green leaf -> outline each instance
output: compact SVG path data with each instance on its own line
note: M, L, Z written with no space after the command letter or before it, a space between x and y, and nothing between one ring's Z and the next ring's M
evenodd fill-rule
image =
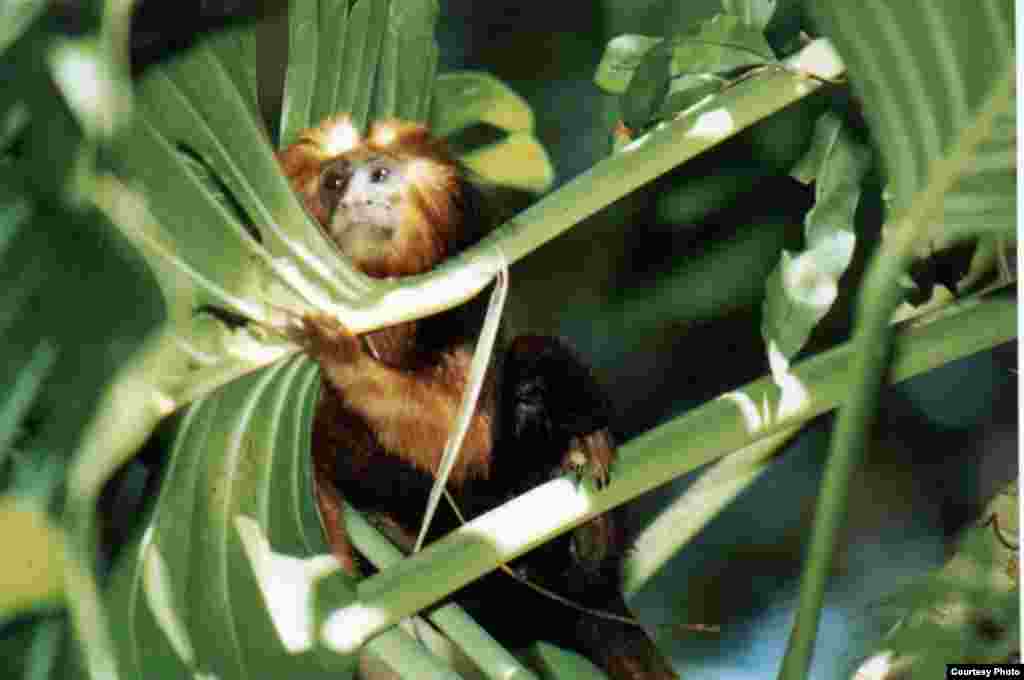
M660 44L653 47L645 54L635 71L621 102L623 121L629 127L635 129L643 129L662 105L668 91L672 61L672 54Z
M339 112L337 105L340 84L344 78L355 78L359 75L351 62L346 60L346 39L349 20L349 0L326 0L316 3L307 1L306 5L319 5L318 20L318 38L307 47L296 46L296 50L301 50L304 56L300 63L316 64L315 78L312 88L312 112L309 122L312 125ZM297 12L295 18L290 17L288 21L307 21L312 18L310 8L306 7ZM316 48L316 58L310 51ZM299 95L304 96L304 91L300 90Z
M739 69L776 62L775 55L760 29L747 24L739 17L723 13L701 23L697 31L688 34L669 37L673 58L671 75L676 76L686 73L703 73L722 74Z
M341 70L333 76L339 79L339 85L333 108L333 112L348 112L357 128L362 129L376 116L371 116L372 93L374 88L379 63L378 59L385 37L389 16L389 0L357 0L349 14L344 45L345 49Z
M1009 240L1015 239L1017 234L1017 208L1016 177L1017 171L1016 106L1012 105L996 118L988 135L974 152L970 163L943 199L941 222L931 230L931 242L918 253L928 254L960 241L976 236Z
M211 50L215 52L238 92L246 101L251 111L251 115L257 120L261 120L260 113L258 91L256 25L251 23L228 31L223 31L208 38L207 44Z
M957 144L974 124L980 106L1012 62L1013 28L1013 4L1007 0L993 0L972 6L970 12L961 12L959 7L942 3L919 7L893 1L840 14L825 6L817 9L824 28L840 48L851 72L851 85L859 97L888 176L887 196L893 218L907 210L941 162L954 162L955 185L930 200L944 215L929 231L927 242L941 243L973 232L1008 229L1007 219L1015 215L1016 121L1011 97L992 125L987 125L979 145L967 155L953 155ZM981 53L970 46L987 45Z
M764 31L776 11L777 5L777 0L722 0L722 6L726 13L737 16L747 25L760 31Z
M599 87L613 94L626 94L638 71L652 54L662 50L671 55L670 76L675 79L683 75L724 74L738 69L776 62L774 53L760 29L744 22L740 17L727 14L720 14L684 32L671 36L666 40L662 38L628 34L616 37L609 42L597 70L595 81Z
M468 152L460 157L460 161L470 169L477 176L492 184L540 194L550 188L554 180L554 171L545 149L531 132L519 132L508 136L498 143Z
M467 71L440 74L435 81L429 126L437 136L449 137L475 124L484 123L509 132L529 131L533 129L534 121L532 112L527 102L499 79L484 72Z
M492 126L504 134L495 143L467 151L459 156L459 161L471 169L476 176L491 184L536 193L549 189L554 180L554 170L545 150L533 133L533 114L525 100L501 81L488 74L480 72L451 72L437 76L431 103L430 126L435 135L449 138L476 125Z
M595 77L598 86L610 92L622 94L623 121L632 129L643 129L653 122L666 119L723 90L727 82L722 76L739 69L775 62L775 57L760 28L744 22L739 16L720 14L686 32L671 36L667 39L630 35L620 36L609 42Z
M391 2L386 33L377 74L371 119L395 118L421 122L425 121L429 112L432 89L440 53L433 34L440 10L437 0Z
M597 68L594 80L599 87L612 94L622 94L626 92L636 70L640 65L645 55L655 46L662 42L663 38L629 34L625 34L612 39L607 45Z
M310 678L349 677L357 659L329 652L319 641L322 620L330 610L353 601L355 585L328 553L315 503L309 449L313 414L320 387L317 366L305 358L295 358L253 373L193 405L180 425L161 492L140 541L122 553L107 600L118 613L115 635L127 678L180 677L209 672L226 679L251 677L254 672ZM403 631L395 629L368 644L367 651L393 669L408 673L416 669L425 677L451 678L450 669L427 655Z
M814 328L830 309L838 294L839 280L852 260L856 238L853 222L861 190L861 181L870 166L870 152L852 138L838 117L826 113L817 123L812 144L802 162L801 175L816 177L815 204L805 218L805 250L795 256L784 250L779 263L767 281L761 329L766 346L777 350L790 359L803 347Z
M340 658L317 645L316 583L326 574L340 570L335 559L322 555L326 550L314 502L309 451L309 429L319 388L316 365L301 358L274 365L237 381L191 407L180 426L160 495L142 538L119 562L109 599L118 612L117 644L129 678L178 677L188 673L211 672L224 679L250 677L252 672L303 677L344 677L355 661ZM349 583L347 599L354 594ZM335 590L342 581L332 580Z
M290 0L288 11L288 58L283 89L279 141L281 148L297 141L299 133L313 124L314 96L318 80L319 38L319 3L306 0Z

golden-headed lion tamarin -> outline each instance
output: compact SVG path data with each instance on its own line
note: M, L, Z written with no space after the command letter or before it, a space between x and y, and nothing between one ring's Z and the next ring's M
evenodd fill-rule
M348 571L359 572L359 562L345 534L341 513L342 496L411 545L467 380L474 342L482 320L480 306L471 302L450 312L355 337L334 321L316 315L304 318L304 347L321 365L324 383L312 433L318 500L332 550ZM280 165L303 204L342 253L359 269L373 278L423 273L479 239L489 226L479 193L440 143L424 126L393 120L374 123L362 136L344 115L304 132L297 142L277 153ZM463 513L473 517L540 483L571 470L605 482L616 452L609 429L610 403L588 369L562 340L542 336L521 336L497 350L448 487ZM578 650L620 680L676 678L640 628L582 612L540 595L505 575L497 572L461 590L455 597L502 640L515 644L542 638ZM617 579L624 546L621 520L609 512L524 556L511 565L523 576L588 608L626 614ZM435 536L457 526L457 518L442 505L434 525Z

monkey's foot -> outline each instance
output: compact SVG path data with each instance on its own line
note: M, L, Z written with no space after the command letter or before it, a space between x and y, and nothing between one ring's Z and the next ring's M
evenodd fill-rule
M614 457L615 448L610 435L605 428L580 437L572 438L569 448L562 460L561 467L563 471L575 474L578 483L582 483L587 478L592 479L598 489L602 488L609 482L610 467Z

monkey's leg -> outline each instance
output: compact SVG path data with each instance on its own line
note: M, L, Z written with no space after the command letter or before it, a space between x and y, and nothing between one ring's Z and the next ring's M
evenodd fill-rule
M335 422L339 419L339 404L333 394L326 388L321 391L320 401L317 406L311 444L316 499L329 547L346 571L356 577L361 575L355 551L350 541L344 524L342 495L335 482L335 456L341 455L345 443L338 440L334 433Z

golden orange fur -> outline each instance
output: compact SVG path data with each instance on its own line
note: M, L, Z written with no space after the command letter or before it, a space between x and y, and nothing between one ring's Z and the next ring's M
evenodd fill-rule
M360 135L347 115L339 115L326 120L316 127L303 132L298 141L277 153L283 171L308 212L323 226L330 219L324 206L318 199L319 182L322 169L332 160L343 158L358 162L374 155L383 155L405 163L408 173L407 198L403 207L402 223L408 226L409 239L386 255L355 263L367 275L376 277L403 276L426 272L451 255L458 245L459 234L456 228L464 218L459 204L462 190L458 169L442 142L433 137L426 126L392 119L372 123L365 136Z

